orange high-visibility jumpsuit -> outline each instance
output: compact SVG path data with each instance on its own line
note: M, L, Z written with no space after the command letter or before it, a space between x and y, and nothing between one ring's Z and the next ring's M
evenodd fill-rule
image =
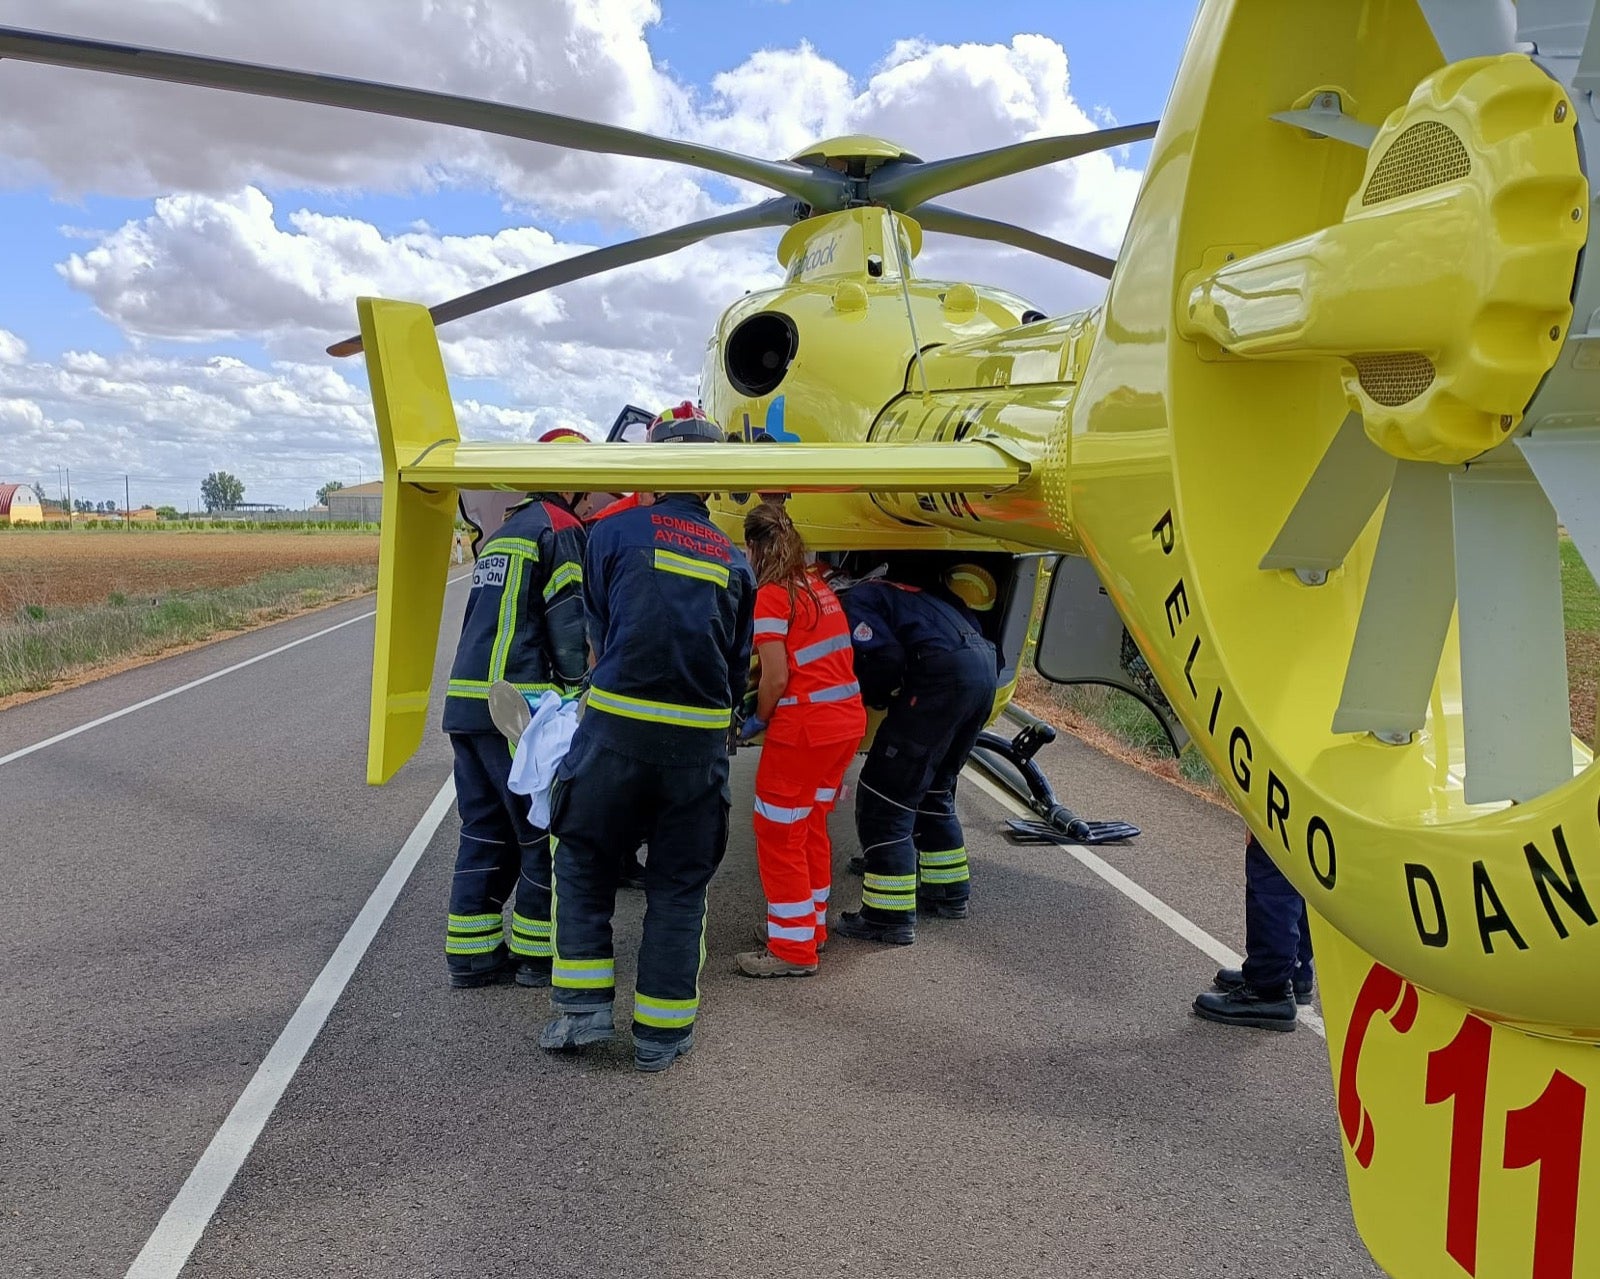
M849 763L866 731L866 716L855 677L849 624L837 597L815 572L810 576L817 603L797 588L792 604L787 587L773 583L760 588L756 598L754 641L758 647L782 640L787 657L788 683L770 719L755 780L755 829L758 865L768 906L767 945L773 954L794 964L815 965L818 945L826 938L826 913L831 884L831 848L827 824Z

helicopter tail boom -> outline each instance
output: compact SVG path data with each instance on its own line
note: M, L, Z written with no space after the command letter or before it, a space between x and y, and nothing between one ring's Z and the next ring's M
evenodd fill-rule
M576 443L461 442L435 328L427 308L410 303L364 297L357 305L384 465L382 528L367 777L370 784L388 782L419 746L425 733L459 489L691 492L713 489L741 492L995 493L1022 485L1032 470L1022 449L992 440L858 444L794 444L689 450L622 444L593 447Z

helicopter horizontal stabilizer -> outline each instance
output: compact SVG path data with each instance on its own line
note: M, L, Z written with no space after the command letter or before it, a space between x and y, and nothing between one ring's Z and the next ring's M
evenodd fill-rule
M366 297L357 304L385 472L377 622L367 776L371 784L385 783L417 749L425 730L459 490L832 493L999 492L1027 480L1031 464L985 439L928 443L747 445L689 448L653 445L461 441L433 320L425 306Z

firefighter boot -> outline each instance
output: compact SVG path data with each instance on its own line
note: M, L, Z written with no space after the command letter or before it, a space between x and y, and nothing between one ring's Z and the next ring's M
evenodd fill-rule
M540 1048L553 1051L578 1048L611 1040L614 1032L612 1009L608 1003L589 1011L558 1011L558 1015L543 1028L539 1037Z
M897 945L911 945L915 939L914 922L899 923L882 923L865 918L861 912L842 912L831 930L835 933L855 939Z
M514 970L514 958L505 946L501 945L491 952L473 956L451 955L448 961L449 984L453 987L463 989L477 988L501 983L512 978Z
M669 1043L635 1039L635 1067L637 1071L653 1073L666 1070L680 1056L689 1052L693 1044L693 1031L688 1035Z

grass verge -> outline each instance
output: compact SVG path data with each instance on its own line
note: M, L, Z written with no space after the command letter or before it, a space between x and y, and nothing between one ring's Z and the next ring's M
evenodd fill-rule
M372 590L376 582L376 565L330 564L271 571L242 584L129 599L116 593L102 604L56 609L27 606L0 623L0 697L45 690L64 678L129 658L148 656Z

